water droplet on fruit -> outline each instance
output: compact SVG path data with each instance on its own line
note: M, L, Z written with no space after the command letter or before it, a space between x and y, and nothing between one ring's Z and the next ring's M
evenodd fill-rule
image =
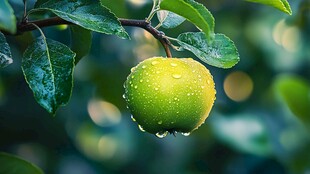
M133 116L132 114L131 117L132 121L136 122L136 120Z
M173 74L172 77L176 79L180 79L182 76L179 74Z
M145 69L147 67L144 65L143 64L142 69Z
M141 125L138 125L138 128L141 130L139 131L145 132L145 131Z
M180 133L184 136L189 136L190 134L190 132L185 132L187 133Z
M143 80L140 80L140 82L143 82Z
M176 67L178 65L175 63L170 63L171 66Z
M123 99L127 98L125 96L125 94L122 95Z
M163 138L167 136L168 132L169 131L162 131L155 134L158 138Z
M159 122L158 120L158 124L162 124L163 123L161 119Z
M133 79L134 79L134 75L130 77L132 78Z
M133 87L136 89L139 87L136 85Z
M150 64L155 65L159 63L160 62L156 61L154 61Z
M178 100L179 99L175 97L174 100Z
M155 89L156 91L160 89L156 87Z
M187 93L187 96L190 96L190 93Z

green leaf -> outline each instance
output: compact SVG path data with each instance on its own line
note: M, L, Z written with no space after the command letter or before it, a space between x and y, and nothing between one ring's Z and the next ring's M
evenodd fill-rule
M292 112L294 114L301 120L305 122L306 123L310 124L310 86L308 82L306 80L296 76L290 75L282 75L277 78L274 85L275 89L282 98Z
M163 27L168 29L170 28L174 28L178 26L183 23L186 19L176 14L165 10L160 10L162 11L158 11L157 14L158 19L162 26Z
M209 38L213 38L214 32L214 25L215 25L213 16L212 15L206 7L201 4L196 2L193 0L163 0L160 4L160 9L165 10L167 10L177 14L185 18L191 22L195 25L203 32L204 32L208 39Z
M71 37L71 50L76 53L75 62L76 65L80 60L82 58L88 54L90 50L92 42L92 38L91 31L85 29L81 27L72 25L71 27L70 25Z
M0 153L0 173L3 174L43 174L43 171L33 164L18 157L13 155L1 152Z
M107 8L101 5L100 2L92 0L61 0L63 1L57 0L38 0L32 12L40 10L47 10L51 11L61 18L67 21L71 22L84 28L90 30L101 33L109 34L113 34L118 36L121 38L129 39L129 36L121 25L116 16Z
M9 32L13 34L16 32L16 18L14 14L14 12L12 8L8 2L8 0L1 0L0 3L0 29L2 29Z
M75 53L70 50L67 46L63 44L53 40L47 39L44 37L39 37L33 44L28 47L24 53L22 63L22 67L26 80L33 92L34 96L38 103L50 113L54 115L59 106L65 105L68 101L70 99L73 85L73 79L74 61Z
M292 14L291 8L290 5L287 0L247 0L245 1L258 3L266 5L271 6L290 15Z
M221 68L230 68L239 62L239 55L237 49L234 44L229 38L222 34L215 34L215 36L214 40L210 41L208 40L204 34L205 33L199 32L187 32L189 33L184 33L179 35L177 39L177 41L180 45L182 49L183 48L190 51L195 54L198 58L207 63L213 66Z
M8 44L4 35L0 32L0 68L3 68L7 66L12 63L13 63L13 60L11 55L10 48Z

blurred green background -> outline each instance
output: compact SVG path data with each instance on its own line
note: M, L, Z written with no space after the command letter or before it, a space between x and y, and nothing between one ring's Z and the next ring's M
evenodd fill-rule
M124 92L123 84L132 67L140 61L149 57L165 55L160 44L149 34L141 29L126 27L132 40L123 40L113 36L94 33L91 52L78 63L74 73L75 83L72 97L67 106L60 109L54 118L37 104L22 75L21 64L22 51L31 41L30 33L17 37L8 37L15 63L0 71L0 151L15 154L36 164L47 173L56 174L142 173L199 174L209 173L216 174L222 173L235 174L310 174L310 10L310 0L298 0L290 1L294 15L289 16L273 8L243 1L227 0L200 0L212 13L216 21L216 32L225 34L235 42L240 54L241 61L233 69L218 69L205 64L214 76L217 92L217 99L209 117L204 125L187 137L177 134L175 138L172 134L161 140L153 135L141 132L130 118L130 114L122 97ZM142 19L146 17L152 6L151 0L101 0L120 18ZM45 36L70 45L70 30L57 27L44 28ZM162 30L169 36L174 37L183 32L198 30L191 24L187 22L172 30ZM17 16L21 16L23 7L21 0L11 0ZM195 57L190 52L173 52L174 57ZM152 23L157 24L156 18ZM32 33L37 36L37 32Z

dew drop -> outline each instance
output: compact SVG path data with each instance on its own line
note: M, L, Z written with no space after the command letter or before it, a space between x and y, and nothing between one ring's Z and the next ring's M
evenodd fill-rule
M190 132L185 132L187 133L180 133L184 136L189 136L190 134Z
M141 125L138 125L138 126L140 130L140 131L145 132L145 131Z
M169 131L162 131L155 134L158 138L163 138L167 136L168 132Z
M175 63L170 63L171 66L176 67L178 65Z
M143 64L142 69L145 69L147 67L144 65Z
M152 61L152 63L150 64L155 65L159 63L160 62L156 61Z
M158 124L162 124L163 123L161 119L159 122L158 120Z
M136 89L139 87L136 85L133 87Z
M131 117L132 121L136 122L136 120L133 116L132 114Z
M172 77L176 79L180 79L182 76L179 74L173 74Z

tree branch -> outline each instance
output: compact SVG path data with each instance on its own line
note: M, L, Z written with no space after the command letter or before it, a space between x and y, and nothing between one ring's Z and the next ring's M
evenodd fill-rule
M170 43L168 39L163 36L165 35L163 32L159 31L155 28L150 23L145 20L141 20L123 19L119 19L120 22L122 26L129 26L142 28L150 33L158 40L159 40L162 45L163 46L166 53L167 57L172 57L171 52L169 47ZM20 34L24 32L35 30L38 29L31 24L34 24L41 28L45 27L58 25L65 24L70 24L74 25L74 24L63 19L58 17L54 17L46 19L33 21L28 21L20 23L17 24L17 31L16 35ZM3 32L3 33L8 34L10 33Z

